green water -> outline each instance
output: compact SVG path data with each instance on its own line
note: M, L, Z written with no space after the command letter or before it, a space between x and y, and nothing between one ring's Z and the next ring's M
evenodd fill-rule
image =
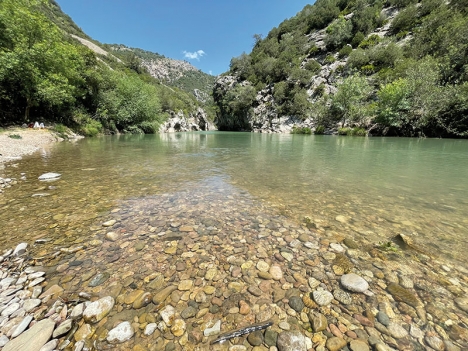
M400 233L410 235L427 249L446 259L466 262L468 223L468 140L407 139L403 138L373 138L207 132L136 136L119 136L85 139L75 143L64 142L25 158L4 170L6 176L17 177L24 171L28 178L0 195L0 248L8 248L21 241L32 241L38 238L58 238L63 241L79 242L91 227L95 226L115 207L131 207L136 198L143 203L148 197L177 195L177 199L185 199L187 208L193 203L197 203L197 211L212 210L213 203L237 194L272 211L301 222L307 215L320 235L349 236L368 244L386 241ZM61 179L54 182L39 182L36 177L47 172L62 173ZM183 216L180 211L176 213L180 221ZM230 208L219 208L226 213ZM174 213L168 210L167 217Z

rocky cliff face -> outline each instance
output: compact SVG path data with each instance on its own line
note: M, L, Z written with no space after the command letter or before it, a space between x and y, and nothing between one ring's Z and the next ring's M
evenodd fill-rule
M216 128L208 119L205 112L201 107L195 113L191 114L187 117L181 112L176 113L172 113L170 118L160 127L160 132L164 133L177 132L199 131L203 131L216 130Z
M220 111L215 121L219 128L225 130L242 130L265 133L290 133L294 127L302 128L307 127L313 131L318 124L313 105L324 95L331 96L337 92L337 84L344 76L344 69L348 60L348 55L340 55L338 49L334 51L328 50L325 41L327 34L326 29L316 30L306 35L308 48L315 47L316 50L305 55L299 65L302 70L306 71L307 64L314 63L319 67L305 85L307 92L307 99L312 105L311 112L305 117L292 114L282 114L278 108L280 102L275 99L275 84L266 85L263 89L257 91L249 109L242 113L234 113L226 105L224 98L240 87L253 86L253 84L232 70L225 75L217 77L213 90L213 97ZM386 19L383 26L369 33L366 37L378 36L384 38L389 35L389 31L392 21L399 12L396 7L383 8L379 16ZM325 134L337 133L339 124L325 126ZM353 12L343 17L349 22L353 16ZM289 83L293 81L292 76L284 80ZM399 44L408 40L408 37ZM352 47L348 44L350 51Z

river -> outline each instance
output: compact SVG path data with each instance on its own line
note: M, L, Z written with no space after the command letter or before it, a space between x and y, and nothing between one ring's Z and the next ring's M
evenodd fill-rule
M465 241L468 233L468 141L440 139L378 138L207 132L135 136L119 136L85 139L75 143L59 143L48 151L24 158L16 168L7 168L7 175L17 176L18 172L25 172L28 180L13 188L3 198L3 208L0 214L1 233L0 246L10 247L11 243L46 236L60 236L63 231L72 230L79 235L88 228L96 217L104 215L116 205L122 206L128 201L138 199L140 203L155 196L174 196L184 198L190 203L191 192L199 192L202 188L205 198L198 199L208 208L211 197L228 197L238 192L301 223L307 216L319 232L347 235L371 243L386 242L398 234L410 235L422 244L449 259L467 262ZM41 183L36 178L44 172L57 172L62 174L61 180L53 183ZM45 197L37 196L39 192L50 196Z

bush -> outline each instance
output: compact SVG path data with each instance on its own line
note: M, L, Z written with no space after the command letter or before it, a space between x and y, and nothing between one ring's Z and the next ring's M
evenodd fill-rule
M361 67L361 72L366 75L373 75L371 74L375 73L375 69L374 65L370 64L366 65Z
M365 39L365 35L361 32L357 32L351 42L352 47L354 48L358 47L361 42Z
M102 125L99 121L91 119L89 119L85 124L81 126L80 131L81 134L88 137L92 137L96 136L102 132Z
M359 47L364 49L375 46L381 41L381 39L378 35L374 34L370 36L362 41L359 45Z
M308 134L308 135L312 134L312 130L310 128L306 127L293 127L291 131L291 134Z
M322 96L324 94L325 90L325 84L323 82L315 89L314 94L316 96Z
M339 128L338 131L338 135L348 135L348 133L349 133L351 129L347 127L341 127L343 128Z
M399 13L394 19L390 27L390 33L396 34L402 31L410 31L417 24L418 20L418 10L415 5L411 5L406 8Z
M317 135L323 135L325 131L325 127L322 125L318 125L315 129L314 134Z
M51 129L55 132L62 138L64 139L68 139L68 135L67 134L68 132L68 128L62 124L55 124L53 128Z
M396 34L396 38L398 41L402 39L407 36L409 32L407 31L401 31Z
M335 62L336 60L336 58L332 55L327 55L324 61L325 64L331 64Z
M304 66L304 68L314 74L316 74L320 71L322 67L316 60L312 59L313 60L309 60Z
M367 51L360 48L357 49L352 51L350 54L346 65L351 68L359 69L364 66L370 63L370 58Z
M321 50L314 44L309 48L308 52L309 53L307 54L312 56L318 53Z
M22 137L20 135L16 134L11 134L10 133L9 138L16 139L22 139Z
M356 127L349 130L348 135L353 136L367 136L367 132L364 128L360 128Z
M352 47L350 45L346 45L341 49L340 50L338 56L339 58L343 58L349 55L352 51Z

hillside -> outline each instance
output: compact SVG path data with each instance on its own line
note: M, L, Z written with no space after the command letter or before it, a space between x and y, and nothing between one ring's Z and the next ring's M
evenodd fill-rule
M217 122L219 128L225 130L248 130L266 132L308 131L307 127L318 133L328 133L414 136L449 137L466 137L468 133L468 1L421 0L390 0L386 1L364 0L317 0L315 4L306 6L301 12L272 29L265 38L255 35L255 44L251 53L231 59L230 70L218 78L212 93L219 110Z
M211 93L214 83L215 77L205 73L193 66L189 62L167 58L165 56L138 48L131 48L121 44L106 44L105 47L116 56L121 58L127 61L138 60L143 68L153 77L169 86L176 87L186 92L192 93L200 101L204 103L210 101L212 104Z
M164 65L171 68L167 78L151 74L146 61L135 54L155 58L159 55L132 48L132 55L122 55L120 51L113 50L86 35L69 16L63 13L56 1L28 0L1 0L0 5L0 126L40 121L66 125L85 135L95 135L99 133L151 133L168 129L166 122L174 115L192 129L205 128L208 124L208 118L214 117L212 102L207 99L200 99L199 91L211 90L209 74L203 79L193 78L193 72L204 75L193 67L175 64L175 60L163 58Z

